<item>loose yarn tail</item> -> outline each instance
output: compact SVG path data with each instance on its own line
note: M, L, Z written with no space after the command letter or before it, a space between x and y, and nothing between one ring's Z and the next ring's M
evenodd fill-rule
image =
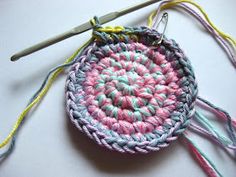
M190 151L194 157L198 162L205 172L209 177L215 177L219 176L222 177L222 175L217 169L213 163L213 162L210 161L207 157L197 146L191 139L186 136L188 135L184 135L185 139L185 141L187 144Z
M87 46L93 40L91 39L90 39L82 46L70 57L61 65L58 66L52 69L47 75L45 79L40 87L29 101L29 102L18 118L11 131L7 137L0 143L0 149L4 147L10 142L9 146L6 148L5 152L1 153L0 155L0 159L4 159L5 158L13 151L17 134L25 119L30 110L36 105L39 104L42 99L46 94L50 88L52 84L63 70L64 68L73 65L76 61L77 63L78 56L81 50Z
M210 19L207 14L200 5L191 0L167 0L161 2L156 10L151 13L148 19L148 27L152 27L156 26L158 15L162 10L174 7L176 7L180 8L184 10L197 19L205 28L216 40L226 52L232 64L236 67L236 40L232 37L229 35L218 29ZM190 7L193 6L199 10L197 11Z
M200 111L196 111L194 115L193 119L189 127L189 130L191 130L200 134L206 137L211 140L212 140L212 142L217 144L227 152L231 155L230 151L233 151L236 156L235 130L236 126L235 125L235 120L232 119L227 112L200 97L198 97L198 101L205 104L209 108L208 110L212 112L210 113L215 113L217 117L224 121L227 125L227 130L229 137L226 137L213 126L210 122ZM211 177L216 176L222 176L216 167L202 151L196 145L191 139L191 138L184 135L190 151L195 157L201 167L203 168L207 175Z
M234 151L236 156L236 130L235 132L236 127L235 122L227 112L211 103L208 101L200 97L198 97L198 102L202 103L200 104L205 104L206 107L210 112L215 114L216 118L218 118L222 121L228 126L226 127L225 127L228 134L229 138L226 137L221 134L223 133L220 133L200 111L196 111L193 121L190 127L191 129L196 130L197 125L193 123L195 122L194 121L198 123L201 129L197 128L201 132L205 132L204 134L212 137L220 144L227 149L230 149Z
M217 28L209 18L207 14L200 5L191 0L167 0L161 2L158 7L155 11L151 13L148 19L148 27L156 27L158 15L160 11L165 9L174 7L178 7L184 10L197 19L205 28L216 40L222 47L226 52L230 59L233 65L236 67L236 41L229 35L223 32ZM189 129L200 134L209 139L213 142L217 144L222 148L229 152L230 150L234 152L236 158L236 135L235 131L236 127L236 120L233 120L227 112L204 99L198 96L197 102L200 104L205 106L205 108L215 114L217 118L224 122L227 126L228 137L223 136L210 122L200 111L196 111L190 124ZM222 176L213 163L207 157L187 135L184 135L186 142L188 145L189 149L195 157L208 176L213 177L218 176ZM194 6L198 11L194 10L191 6Z

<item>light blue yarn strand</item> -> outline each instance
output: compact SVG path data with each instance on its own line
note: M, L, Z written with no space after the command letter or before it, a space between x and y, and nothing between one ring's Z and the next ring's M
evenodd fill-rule
M219 140L220 141L226 146L231 145L234 143L227 138L222 135L220 135L219 131L214 127L213 126L207 119L204 115L197 111L196 110L195 117L195 118L198 122L199 123L203 126L209 131L215 135Z
M198 97L198 101L199 100L206 104L212 108L222 113L226 116L227 120L228 130L227 128L231 141L232 139L233 144L236 145L236 133L234 128L232 124L232 119L228 113L224 110L218 107L206 100L198 96L197 99Z
M202 155L205 159L211 166L216 172L220 177L224 177L223 176L218 170L213 162L205 155L193 141L185 135L184 136L187 140L188 141L194 146L201 155L201 157Z

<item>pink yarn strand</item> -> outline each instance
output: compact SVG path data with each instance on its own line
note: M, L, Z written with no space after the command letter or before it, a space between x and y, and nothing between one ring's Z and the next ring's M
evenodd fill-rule
M209 164L206 160L201 154L195 147L188 139L185 139L185 141L187 144L191 154L192 154L202 168L209 177L218 177L217 173L214 170Z

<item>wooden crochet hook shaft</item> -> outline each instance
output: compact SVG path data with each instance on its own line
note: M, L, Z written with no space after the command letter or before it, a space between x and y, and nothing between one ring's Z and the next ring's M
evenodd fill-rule
M11 61L15 61L19 59L24 56L28 55L42 49L61 41L68 38L73 36L84 32L92 28L92 26L90 22L86 22L68 31L51 38L41 42L37 44L23 50L15 54L11 57ZM117 18L132 12L150 5L159 2L163 0L150 0L145 2L119 11L109 13L98 18L100 23L103 24L111 21Z

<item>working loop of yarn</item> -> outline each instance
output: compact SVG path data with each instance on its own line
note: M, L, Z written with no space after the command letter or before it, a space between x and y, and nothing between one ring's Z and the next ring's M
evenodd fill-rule
M93 16L95 17L91 19L90 22L90 23L93 27L93 29L96 29L101 27L99 20L97 16Z
M163 147L165 147L180 134L185 130L194 111L194 105L197 94L197 86L192 68L187 58L182 51L174 41L164 38L162 44L158 46L153 46L153 41L157 40L161 37L157 31L144 27L138 28L126 28L118 33L109 31L99 30L93 32L95 41L86 48L80 57L83 58L83 63L75 63L72 68L67 79L66 86L66 94L67 110L72 121L77 127L100 145L121 152L135 153L137 152L146 153L150 151L156 151ZM138 36L135 39L131 38L132 35Z

